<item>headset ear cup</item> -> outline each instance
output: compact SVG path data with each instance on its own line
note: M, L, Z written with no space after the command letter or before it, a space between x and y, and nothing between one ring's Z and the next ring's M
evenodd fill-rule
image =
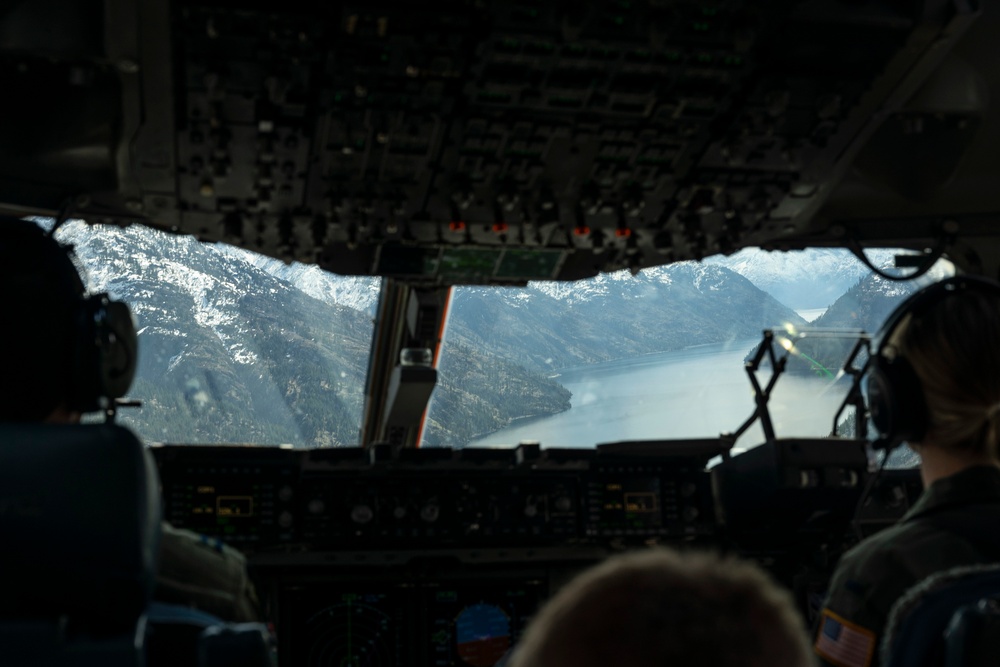
M111 300L107 294L98 294L81 300L75 351L73 386L68 407L72 410L85 413L101 409L101 398L115 399L124 396L133 381L137 366L137 335L133 318L126 304Z
M98 315L99 301L92 298L85 298L78 301L74 308L78 311L75 317L76 327L73 338L73 370L67 408L80 413L92 412L100 408L99 398L101 394L100 390L98 345L99 335L96 324Z
M101 394L111 399L119 398L125 395L132 383L137 367L137 333L132 315L126 304L108 299L106 295L100 295L102 299L102 331L100 337L100 364Z
M872 366L865 377L865 391L870 419L876 431L882 439L888 439L893 430L894 413L892 407L891 387L887 380L877 357L872 361Z
M904 358L877 357L868 376L868 392L869 410L872 421L882 440L888 442L890 447L905 441L912 442L920 442L926 434L927 426L927 409L921 383L910 363Z

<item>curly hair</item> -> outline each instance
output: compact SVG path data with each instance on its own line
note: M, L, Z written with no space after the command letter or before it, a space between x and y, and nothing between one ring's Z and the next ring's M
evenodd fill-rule
M568 584L536 615L512 657L511 667L602 666L620 664L635 667L662 667L697 664L712 667L803 666L815 664L805 628L788 592L780 588L758 566L733 558L723 558L710 553L655 549L613 557L578 576Z

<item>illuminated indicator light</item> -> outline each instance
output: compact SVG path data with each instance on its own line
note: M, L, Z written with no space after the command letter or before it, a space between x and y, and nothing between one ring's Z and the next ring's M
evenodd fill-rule
M624 18L621 16L615 16L614 19L614 23L619 26L624 24Z
M218 496L216 504L216 512L217 516L251 516L254 514L253 507L253 499L248 496Z
M702 12L704 16L714 16L716 15L718 10L714 8L709 8L705 7L707 8L703 8Z
M453 232L459 232L465 230L466 226L466 223L462 221L453 221L449 223L449 230Z
M709 55L705 54L702 54L698 56L698 62L703 63L711 63L713 58Z
M707 22L697 21L692 23L693 30L700 32L704 32L709 30L710 24Z
M509 228L508 223L500 222L493 224L492 229L493 232L498 234L505 233Z
M615 231L615 236L621 238L626 238L631 236L632 232L629 228L617 228Z
M588 236L591 232L590 228L586 226L579 226L574 228L574 234L578 236Z

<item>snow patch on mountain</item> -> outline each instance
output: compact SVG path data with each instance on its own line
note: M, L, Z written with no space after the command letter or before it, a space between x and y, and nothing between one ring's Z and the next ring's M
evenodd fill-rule
M689 284L699 291L717 291L725 280L734 276L726 267L711 266L692 261L684 261L665 266L648 268L634 274L628 270L603 273L591 278L574 282L538 281L529 283L531 288L548 296L571 305L590 302L612 296L629 299L641 298L645 288L666 287L676 284Z
M381 286L381 278L368 276L342 276L325 270L316 265L295 262L291 264L246 250L220 243L215 245L213 249L220 253L243 261L281 280L289 283L308 295L326 303L349 307L374 316Z
M759 288L769 293L781 302L794 309L811 309L827 307L860 279L870 273L870 269L846 249L811 249L783 252L748 248L728 257L718 256L707 258L705 264L723 266L747 278ZM894 256L899 253L894 250L869 250L868 259L879 268L893 267Z

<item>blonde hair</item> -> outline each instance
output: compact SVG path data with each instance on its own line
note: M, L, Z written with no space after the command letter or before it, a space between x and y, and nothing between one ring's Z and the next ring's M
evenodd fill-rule
M711 667L806 666L815 663L803 622L787 592L777 586L761 569L750 563L706 553L656 549L613 557L576 577L545 605L533 620L512 657L511 667L601 666L617 664L633 667L662 667L697 664Z
M1000 440L1000 294L978 289L968 289L950 295L916 314L902 325L894 343L899 354L909 362L920 381L927 406L928 427L925 439L939 447L997 459Z

